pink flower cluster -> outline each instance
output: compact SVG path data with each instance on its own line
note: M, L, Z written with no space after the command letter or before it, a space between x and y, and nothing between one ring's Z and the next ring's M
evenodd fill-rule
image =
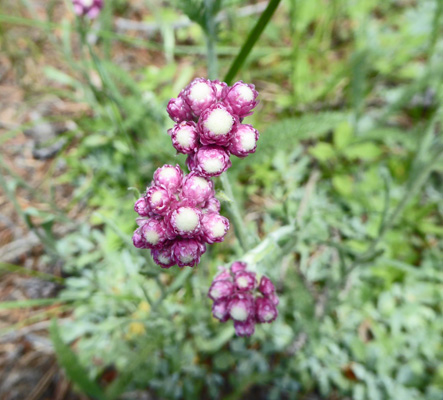
M199 263L200 257L206 250L206 243L210 244L223 241L229 227L229 220L219 214L220 204L214 195L214 190L212 181L193 172L185 176L179 166L165 165L154 172L154 179L144 195L136 201L134 209L141 216L137 220L138 226L133 235L134 247L151 249L151 253L155 262L163 268L168 268L176 264L180 267L188 266L192 267Z
M258 93L253 85L238 81L230 88L226 83L216 80L212 81L201 78L197 78L181 91L178 97L170 100L167 107L168 114L176 124L168 133L171 137L174 148L180 153L188 155L186 163L190 171L196 171L202 176L209 178L220 175L231 166L230 154L243 158L255 151L259 135L258 131L248 124L242 124L243 118L252 114L257 102Z
M229 270L224 268L221 273L215 277L208 293L208 297L213 300L212 312L214 317L222 322L226 322L231 318L234 322L234 328L238 336L251 336L255 330L255 324L260 323L269 323L275 320L278 314L277 307L279 301L275 291L275 287L269 278L262 276L258 286L255 272L247 271L247 264L237 261L232 264Z
M85 16L89 18L89 19L93 19L97 17L103 7L103 0L72 0L73 5L75 14L79 16Z

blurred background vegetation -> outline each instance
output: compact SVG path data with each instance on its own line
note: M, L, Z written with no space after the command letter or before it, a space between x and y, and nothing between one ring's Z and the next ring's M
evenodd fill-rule
M0 4L0 300L0 358L3 368L0 392L6 399L40 398L153 399L272 399L441 400L443 396L443 174L442 102L443 94L443 2L436 0L283 0L236 78L256 85L262 102L249 120L261 133L256 154L234 162L228 173L252 238L271 244L269 253L260 255L256 268L276 281L280 302L278 320L268 326L260 325L251 339L235 338L232 327L212 319L207 291L217 266L244 257L232 228L224 243L211 246L197 268L161 270L151 264L148 252L133 248L130 237L135 227L134 199L148 185L156 168L166 163L184 165L184 156L176 155L166 132L172 125L164 107L194 77L207 75L207 43L215 39L221 80L268 2L231 0L142 1L106 0L102 14L93 22L76 18L69 0L2 0ZM274 237L295 219L295 233L281 242ZM69 380L54 366L53 351ZM224 202L221 210L226 216L229 203Z

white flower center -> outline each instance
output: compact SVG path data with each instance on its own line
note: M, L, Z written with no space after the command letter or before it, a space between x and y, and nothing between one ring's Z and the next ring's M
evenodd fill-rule
M223 169L223 165L221 161L217 158L209 158L203 161L203 167L206 172L210 174L212 174L220 171Z
M213 237L217 238L223 236L225 233L225 226L222 221L218 220L211 228L211 233Z
M224 313L222 311L215 309L214 312L214 316L219 319L222 319L224 317Z
M145 231L144 234L145 240L149 243L153 245L156 245L159 241L159 235L156 231L152 230L148 230L150 231Z
M241 277L236 280L237 286L239 286L241 288L246 288L248 285L248 279L245 277Z
M249 102L253 100L254 98L254 94L252 90L246 85L242 85L238 87L239 96L244 100L247 102Z
M191 208L187 207L183 207L178 210L175 219L175 226L180 230L186 232L190 232L194 230L197 226L199 222L199 217L197 213Z
M156 204L160 202L163 196L161 191L157 191L153 193L151 197L153 203Z
M193 183L201 189L207 189L209 185L209 184L206 179L205 179L201 177L194 177L193 179Z
M211 295L214 299L218 299L220 296L220 291L218 289L214 288L211 291L210 295L211 293Z
M92 6L94 2L94 0L83 0L82 3L83 6L88 8Z
M169 264L171 260L169 259L171 258L164 256L166 255L160 254L158 255L158 259L161 263L165 264Z
M171 167L167 167L167 168L162 169L159 174L161 179L167 179L175 177L175 176L177 172L175 168Z
M181 256L180 257L180 261L183 263L189 263L193 261L194 260L194 256L192 255L183 255Z
M189 96L192 100L198 101L202 101L206 99L211 93L211 89L207 83L202 82L198 82L192 86Z
M236 305L231 308L230 313L231 317L235 320L240 321L244 321L247 319L248 315L246 308L239 305Z
M246 130L241 133L240 142L242 147L245 151L249 151L253 149L256 145L256 141L255 132L251 130Z
M189 147L191 144L192 132L190 132L189 127L184 127L180 129L179 129L176 136L176 139L179 144L184 147Z
M270 321L273 317L274 315L272 311L269 311L265 313L262 317L264 321Z
M226 110L217 108L217 109L213 110L208 117L204 123L204 126L211 132L217 136L220 135L225 135L230 132L234 123L232 115Z

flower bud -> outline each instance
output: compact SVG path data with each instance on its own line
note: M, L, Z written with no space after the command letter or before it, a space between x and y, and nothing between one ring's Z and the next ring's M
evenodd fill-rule
M213 196L214 192L213 186L214 186L213 182L205 178L200 176L194 172L189 173L184 180L182 188L181 197L195 204L205 203L209 198Z
M166 230L165 226L162 220L156 218L152 218L147 220L141 228L141 233L146 243L146 247L151 249L161 247L167 239Z
M258 103L256 100L258 93L255 89L255 86L251 84L246 84L241 81L234 84L231 88L227 90L226 95L223 102L229 110L230 110L240 118L244 118L244 117L252 114L252 111Z
M263 297L258 297L255 301L255 315L258 322L263 323L269 323L275 320L278 314L278 312L275 306L269 298Z
M177 193L180 188L182 184L183 177L183 173L181 170L179 165L174 166L166 164L156 170L154 174L154 182L156 186L159 186L173 193Z
M147 245L145 240L141 232L141 228L139 226L134 232L132 239L134 246L141 249L147 248Z
M204 110L209 107L216 102L216 92L211 82L205 79L201 78L196 78L184 89L183 93L183 97L192 111L194 116L199 117Z
M239 124L237 128L233 134L229 147L229 151L233 154L238 157L243 158L250 154L255 152L257 146L257 142L259 137L259 132L250 125L246 124Z
M229 270L221 266L218 268L220 272L219 274L215 276L213 280L214 282L220 280L230 280L232 279L231 274Z
M172 246L173 242L172 241L168 241L160 248L151 250L151 254L156 264L160 265L163 268L169 268L174 265L176 264L176 263L172 255Z
M198 127L200 134L200 142L204 145L213 144L221 146L225 146L228 145L235 131L238 124L238 118L231 114L225 106L220 103L218 103L204 110L201 115L198 122Z
M202 254L206 251L205 245L198 241L193 239L184 239L180 240L176 240L172 246L172 254L176 264L180 267L188 266L192 267L196 265L200 262L200 258Z
M239 271L235 274L234 281L236 286L238 290L243 291L252 291L256 286L256 280L255 273L244 270L245 271Z
M100 12L103 7L103 0L72 0L73 5L75 14L79 16L85 16L90 19L94 19L98 16Z
M271 280L265 276L263 275L261 278L258 289L263 295L267 296L275 293L275 287Z
M247 264L243 262L238 261L234 261L236 262L233 262L230 268L232 273L235 274L240 271L243 271L247 268Z
M165 189L159 186L153 186L147 189L146 196L146 200L151 210L155 213L159 215L163 215L169 211L169 207L173 199L170 193Z
M251 318L246 321L234 321L234 325L235 331L237 336L242 337L248 337L252 335L255 331L255 322L253 318Z
M205 213L214 212L219 213L220 211L220 203L218 199L214 197L212 197L208 199L208 200L204 205L202 208L202 212Z
M247 293L235 293L231 298L228 305L229 314L232 319L236 321L245 321L254 316L254 300L251 294Z
M180 153L185 154L190 154L195 152L199 145L199 135L196 123L192 121L184 121L180 123L175 125L168 133L170 134L174 148Z
M218 80L213 80L212 83L216 93L216 100L218 101L222 101L224 98L229 87L228 86L225 82L221 82Z
M168 214L166 218L167 223L172 235L177 235L189 238L199 234L201 230L201 211L197 208L190 206L185 205L178 207Z
M222 322L226 322L229 318L228 307L228 301L224 299L214 301L212 308L212 313L214 317L218 319Z
M136 202L134 206L134 210L142 217L146 217L151 215L151 213L147 202L145 197L140 197Z
M201 222L202 226L202 237L204 241L210 244L217 242L222 242L226 234L229 229L229 220L217 213L206 213L208 214L203 214Z
M228 169L232 165L229 158L229 154L223 148L215 146L201 146L195 154L193 160L195 164L195 170L200 172L202 176L209 178L220 175Z
M180 93L179 98L171 98L167 106L167 111L171 119L177 123L184 121L192 121L193 117L192 112L190 108L184 99L182 93Z
M212 282L212 284L208 292L208 297L215 301L222 299L224 299L230 296L234 293L235 287L233 283L229 280L217 280Z

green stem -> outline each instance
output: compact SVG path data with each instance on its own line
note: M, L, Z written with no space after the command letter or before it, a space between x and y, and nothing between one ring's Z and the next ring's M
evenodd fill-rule
M248 37L237 56L233 62L228 72L224 80L229 86L234 78L243 65L245 61L258 39L265 28L269 22L271 18L278 6L281 0L270 0L266 9L264 10L256 24L250 33Z
M223 189L231 201L229 204L229 210L234 223L236 235L238 239L243 250L246 251L251 247L250 239L241 215L240 210L236 201L234 197L231 185L228 177L226 172L221 175L221 180L223 187Z
M206 31L207 33L206 38L207 52L208 74L209 79L213 80L218 78L218 63L216 49L216 28L214 18L214 0L205 0L206 19Z

